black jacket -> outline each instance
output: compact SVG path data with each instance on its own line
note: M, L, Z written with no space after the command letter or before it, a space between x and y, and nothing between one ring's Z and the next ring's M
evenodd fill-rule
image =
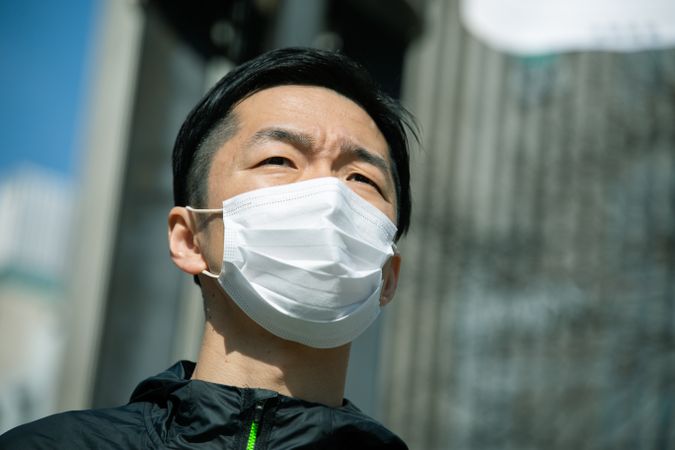
M285 396L268 390L233 387L189 379L195 364L183 361L176 364L166 371L141 383L135 390L128 404L117 408L75 411L58 414L20 426L0 436L0 450L59 449L77 450L82 449L274 449L407 449L400 439L377 422L362 413L346 399L342 407L330 407Z

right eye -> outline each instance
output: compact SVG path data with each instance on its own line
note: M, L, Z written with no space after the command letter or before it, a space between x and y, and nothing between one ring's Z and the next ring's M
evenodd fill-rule
M268 165L272 165L287 166L291 167L293 165L291 161L287 158L279 156L275 156L266 159L259 163L259 166Z

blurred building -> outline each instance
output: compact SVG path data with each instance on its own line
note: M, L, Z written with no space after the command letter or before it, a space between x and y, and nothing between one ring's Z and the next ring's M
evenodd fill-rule
M585 51L518 56L499 52L467 32L461 21L460 1L430 0L426 3L425 33L408 52L404 96L423 126L424 149L414 156L414 230L400 248L404 257L403 279L385 327L380 400L385 422L401 433L414 449L674 449L675 441L675 49L665 48L627 53ZM635 28L639 44L644 29Z
M5 173L0 182L0 284L0 328L3 342L0 346L0 432L24 422L52 413L56 407L60 353L65 332L61 319L61 307L63 303L63 276L67 267L72 209L72 184L62 175L33 165L23 165Z

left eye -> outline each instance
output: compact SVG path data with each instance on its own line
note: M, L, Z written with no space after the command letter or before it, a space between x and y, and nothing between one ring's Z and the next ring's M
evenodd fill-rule
M359 173L355 173L351 175L348 179L354 181L371 185L372 186L380 193L380 189L378 185L374 181L367 177Z
M287 166L292 167L293 165L292 161L287 158L279 156L273 156L275 157L270 157L262 161L257 165L259 166L270 165Z

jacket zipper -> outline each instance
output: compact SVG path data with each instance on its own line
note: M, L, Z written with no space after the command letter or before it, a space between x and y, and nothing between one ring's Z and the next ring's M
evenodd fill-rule
M246 448L246 450L254 450L258 436L258 432L263 413L265 403L265 399L256 403L254 413L253 419L250 426L248 438Z

